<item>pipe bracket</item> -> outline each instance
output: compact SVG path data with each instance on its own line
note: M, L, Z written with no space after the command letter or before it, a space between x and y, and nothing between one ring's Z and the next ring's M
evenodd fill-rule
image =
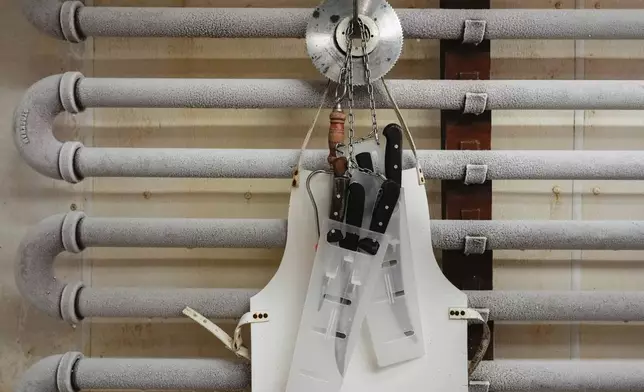
M79 81L84 78L83 74L79 72L67 72L62 75L59 86L59 94L61 103L66 112L73 114L78 114L83 110L78 103L76 99L76 87ZM65 1L64 5L70 3Z
M476 254L482 254L485 252L487 244L487 238L483 236L469 236L469 235L465 237L464 253L465 255Z
M78 10L85 5L80 1L75 1L69 0L62 3L60 10L60 18L59 16L61 30L64 38L66 41L74 43L80 43L86 39L78 29L78 24L76 20Z
M76 173L74 162L75 163L76 152L81 148L84 147L82 143L76 141L72 142L64 142L59 153L58 165L61 178L69 183L75 184L79 182L84 178Z
M57 388L59 392L78 392L74 387L72 381L72 374L77 363L84 356L79 352L66 352L62 357L59 363L56 373L56 382Z
M487 178L488 165L468 164L466 166L464 182L465 185L484 184Z
M82 321L82 317L79 317L76 307L77 298L79 293L85 286L83 282L77 281L78 282L67 284L63 289L60 301L60 311L62 319L73 326L78 324Z
M467 19L464 24L463 41L461 41L465 44L470 44L477 45L483 42L485 36L486 26L486 20L473 20Z
M73 253L80 253L84 248L78 242L78 237L77 233L78 225L86 216L85 212L77 211L67 213L64 218L61 229L61 234L63 246L66 251Z
M485 112L487 104L488 97L488 93L475 93L469 92L465 94L465 101L463 113L466 114L470 114L479 115Z

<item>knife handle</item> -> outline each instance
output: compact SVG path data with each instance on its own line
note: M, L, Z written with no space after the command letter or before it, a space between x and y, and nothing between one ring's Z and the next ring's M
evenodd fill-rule
M393 123L386 126L383 131L383 135L386 137L385 156L385 174L387 178L394 181L400 185L402 181L402 156L403 138L402 129L397 123Z
M349 178L343 177L334 177L333 180L329 219L340 222L344 220L346 208L345 204L347 192L349 185ZM332 243L337 242L342 239L342 233L338 230L332 230L327 233L327 242Z
M338 176L343 175L347 169L347 162L345 157L338 157L337 150L337 146L344 143L345 135L345 125L346 115L340 106L338 104L331 112L329 117L330 123L328 134L328 142L329 154L327 159L333 170L335 175Z
M394 181L388 179L382 184L379 196L374 207L370 224L370 230L379 233L384 234L386 230L400 195L400 185Z
M372 215L369 230L377 233L384 234L386 230L400 195L400 184L388 179L382 184L379 195L376 201ZM359 239L358 247L367 254L374 255L378 252L380 245L378 241L372 238L368 238Z
M350 184L349 188L346 211L346 224L357 227L359 228L362 224L365 199L365 188L360 184L355 182ZM339 241L339 246L349 250L356 251L358 247L359 234L353 233L346 233L345 238Z
M356 157L356 162L360 168L368 170L373 172L374 170L371 154L368 152L362 152L364 153L357 154Z

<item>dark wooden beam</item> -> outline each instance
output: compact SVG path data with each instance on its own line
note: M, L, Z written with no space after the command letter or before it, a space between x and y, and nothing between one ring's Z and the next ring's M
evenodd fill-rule
M459 150L491 150L491 112L487 111L480 115L466 115L458 111L441 111L441 129L442 149ZM492 218L492 186L490 181L480 185L466 185L461 181L442 181L442 219L488 220ZM490 42L486 40L478 45L464 44L460 41L440 41L441 79L490 79ZM462 251L443 251L442 258L443 271L448 279L457 287L463 290L491 290L493 279L493 256L491 250L481 254L466 255ZM490 8L490 0L440 0L440 7L455 9L475 9ZM472 325L469 330L468 348L471 356L478 346L482 330L480 326ZM493 339L485 357L485 359L493 359Z

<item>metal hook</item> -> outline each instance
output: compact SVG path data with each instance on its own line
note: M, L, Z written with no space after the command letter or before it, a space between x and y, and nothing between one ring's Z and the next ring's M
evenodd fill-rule
M336 84L334 106L335 106L339 105L346 96L348 91L347 85L346 83L342 83L342 76L340 82ZM338 97L338 89L341 85L343 86L342 95ZM343 72L344 71L341 71L341 76Z

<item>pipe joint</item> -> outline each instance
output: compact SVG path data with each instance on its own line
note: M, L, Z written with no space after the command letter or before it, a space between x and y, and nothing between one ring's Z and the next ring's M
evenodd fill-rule
M63 38L69 42L75 43L79 43L85 40L85 38L79 30L77 20L77 11L84 6L82 2L78 1L68 1L63 2L60 11L60 26Z
M60 174L63 180L73 184L79 183L84 178L77 171L75 168L75 161L77 152L83 147L83 144L79 142L64 142L59 153L58 166Z
M14 143L21 156L36 171L51 178L61 179L60 173L58 169L58 161L59 153L62 143L53 136L53 124L56 117L64 110L62 106L59 92L62 75L54 75L41 80L28 89L14 113L13 125L14 129Z
M78 296L80 292L85 286L83 282L79 281L65 285L62 293L60 303L60 313L63 320L73 326L79 324L83 318L79 315L77 310Z
M80 352L67 352L62 356L56 372L56 384L59 392L79 392L74 386L72 375L78 361L84 357Z
M78 241L78 234L79 224L86 216L85 212L77 211L75 212L70 212L65 215L61 228L61 236L64 249L69 252L74 253L80 253L84 248Z

